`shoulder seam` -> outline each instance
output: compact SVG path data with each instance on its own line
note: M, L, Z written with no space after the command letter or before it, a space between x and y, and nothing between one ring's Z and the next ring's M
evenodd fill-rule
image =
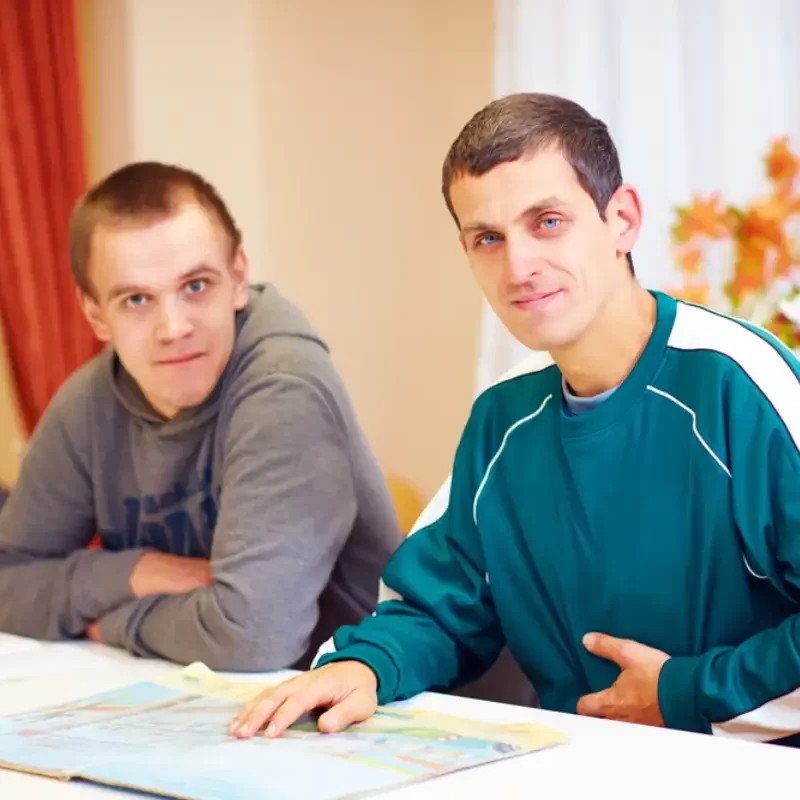
M771 408L789 438L800 454L800 415L797 411L800 394L800 375L790 350L771 334L763 336L743 321L694 304L680 303L684 310L684 317L679 315L667 345L670 350L684 352L707 352L723 358L734 366L737 375L741 376ZM705 311L699 320L691 315ZM709 323L707 328L703 327L703 317Z
M769 330L731 315L725 314L714 309L686 301L678 300L678 306L683 306L701 311L712 316L735 324L748 335L771 346L786 361L786 355L792 353L783 342L782 342ZM714 352L718 352L723 355L728 355L712 347L698 347L697 350L707 349ZM766 335L763 337L751 329L750 325L757 327Z
M713 450L699 431L697 423L697 417L696 412L673 395L648 383L647 390L668 400L688 414L692 421L692 430L693 434L707 452L728 477L730 480L732 477L731 470Z

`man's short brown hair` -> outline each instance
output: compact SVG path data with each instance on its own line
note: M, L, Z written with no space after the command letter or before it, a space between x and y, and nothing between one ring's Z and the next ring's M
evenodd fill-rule
M77 286L87 295L93 295L89 271L93 233L98 225L128 222L147 224L161 219L175 212L185 202L196 202L218 223L229 239L232 258L241 243L242 237L230 212L214 187L198 174L185 168L158 162L147 161L131 163L115 171L88 191L75 208L70 221L69 236L70 265Z
M452 205L450 191L453 182L461 175L481 176L500 164L517 160L547 147L556 146L574 170L581 185L593 200L603 220L612 195L623 183L618 153L605 123L591 115L579 104L559 96L537 93L520 93L506 96L490 103L471 118L452 145L444 162L442 173L442 190L447 207L458 225L459 221ZM633 272L632 258L628 253L628 262Z

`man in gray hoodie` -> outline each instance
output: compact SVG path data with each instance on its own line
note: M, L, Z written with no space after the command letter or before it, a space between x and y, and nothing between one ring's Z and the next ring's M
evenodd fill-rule
M31 439L18 482L0 515L0 631L45 639L85 636L138 653L185 663L199 660L216 669L261 670L307 666L316 649L339 625L357 621L374 611L381 571L401 540L389 492L324 344L300 312L270 286L250 287L240 232L216 190L194 172L149 161L125 166L94 187L76 208L70 228L70 259L82 307L97 336L110 347L72 376L58 392ZM98 535L102 548L86 547Z

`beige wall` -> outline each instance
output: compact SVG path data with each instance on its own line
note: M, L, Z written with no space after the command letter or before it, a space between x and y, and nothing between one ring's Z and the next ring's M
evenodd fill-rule
M480 303L439 191L440 164L452 139L473 111L490 98L492 9L490 1L424 0L413 2L350 0L331 4L302 0L289 4L277 0L261 6L263 92L266 99L267 226L271 257L269 273L283 290L298 300L327 338L384 468L413 480L429 496L445 476L470 405Z
M257 263L267 261L260 229L264 202L263 135L258 87L260 56L257 40L256 0L77 0L81 30L89 163L92 178L100 177L131 160L157 159L186 165L198 171L214 183L236 213L239 224L248 235L248 246Z
M439 192L439 170L448 145L465 121L491 94L492 0L339 0L236 0L78 0L82 12L91 162L97 175L133 158L171 159L204 172L220 189L242 224L255 278L274 280L283 292L298 302L329 342L368 435L385 470L408 478L429 497L446 474L471 402L480 303Z

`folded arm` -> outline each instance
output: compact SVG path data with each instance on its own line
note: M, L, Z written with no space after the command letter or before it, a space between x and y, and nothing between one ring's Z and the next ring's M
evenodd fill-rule
M89 448L72 433L70 422L72 414L61 398L57 397L37 428L24 459L19 480L0 513L0 631L42 639L53 639L81 636L89 623L131 599L130 574L143 551L107 552L85 549L95 531L92 487L85 453Z
M106 643L122 646L137 654L158 656L182 663L201 661L216 669L263 671L287 667L304 655L319 616L319 599L354 523L357 507L353 479L344 434L335 409L323 389L298 376L274 373L233 409L224 438L222 486L211 557L211 585L181 595L148 597L122 605L100 619L100 636Z

